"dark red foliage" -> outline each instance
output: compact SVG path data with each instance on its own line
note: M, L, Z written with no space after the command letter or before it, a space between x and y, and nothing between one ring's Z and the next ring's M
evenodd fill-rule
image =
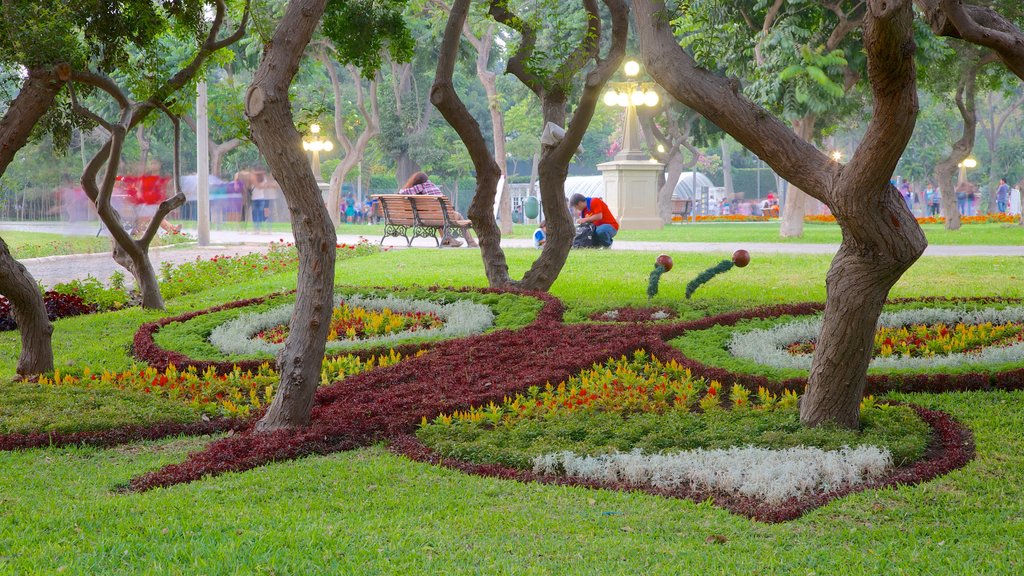
M295 292L289 291L272 294L264 297L236 301L215 307L166 318L140 326L134 337L132 350L134 357L146 363L157 370L162 371L172 364L181 369L193 366L200 372L212 367L218 374L229 374L236 366L244 371L254 371L267 360L212 361L193 359L183 354L160 347L154 340L154 334L164 326L174 322L183 322L199 316L224 310L257 305L269 299ZM515 294L536 298L543 301L544 304L533 324L561 323L564 307L558 299L542 292L514 291ZM337 355L353 355L364 359L388 353L392 350L404 356L411 356L421 351L432 347L435 343L419 343L393 346L385 346L341 352ZM510 291L497 289L453 288L443 288L435 286L428 289L437 291L441 290L459 292L503 293Z
M578 482L557 478L537 477L530 472L493 465L478 465L442 459L418 442L412 434L422 418L502 399L533 386L559 382L596 363L643 349L664 360L674 359L701 376L727 382L738 380L750 387L765 386L773 390L802 389L807 382L797 379L783 382L711 368L686 357L665 342L690 330L700 330L716 325L731 325L743 319L812 314L823 310L820 303L768 306L693 321L657 324L562 324L562 303L548 294L520 293L541 299L546 303L534 323L517 331L504 331L399 350L406 355L421 349L426 351L394 365L347 378L317 391L310 427L256 435L251 428L260 415L255 415L241 432L215 442L181 462L133 479L129 487L140 491L159 486L169 486L231 471L242 471L275 461L356 448L389 439L394 450L417 460L436 462L469 472L504 478L609 488L634 489L628 486ZM899 469L884 480L857 489L921 482L963 465L974 455L971 433L943 413L914 408L934 427L936 442L925 458L909 468ZM1024 386L1024 369L992 375L949 376L945 375L900 376L898 382L872 380L868 391L875 393L891 389L944 391L957 389L1018 388ZM653 493L702 501L713 496L715 503L752 518L772 522L788 520L851 491L829 493L773 506L725 494L648 490ZM135 355L161 370L170 363L229 371L235 363L194 361L182 355L157 347L151 336L162 326L211 312L262 303L266 298L236 302L143 325L135 336ZM109 442L130 441L146 430L128 429L110 432ZM0 438L0 447L20 447L8 439Z
M95 307L87 304L77 295L61 293L56 291L46 291L44 295L44 303L49 320L53 321L59 319L92 313L96 311ZM11 304L6 297L0 295L0 331L17 330L17 325L14 319Z
M500 401L504 396L525 390L529 385L560 382L590 365L657 344L657 333L637 327L625 331L620 325L554 325L548 322L539 322L517 332L501 331L473 338L438 343L427 353L388 367L353 376L318 391L309 428L258 435L247 432L215 442L204 451L190 456L186 461L131 480L132 489L141 490L196 480L205 476L248 469L273 461L349 449L414 431L422 418L491 401Z
M640 322L656 322L662 320L673 319L678 316L677 312L671 308L663 307L624 307L609 310L596 312L590 315L589 319L594 321L607 322L635 323ZM659 312L665 314L666 318L654 318L654 315ZM614 313L614 317L609 317L608 313Z
M492 464L484 465L443 457L424 445L413 434L405 434L392 439L390 446L392 451L418 461L431 463L478 475L530 482L621 490L638 490L653 494L702 502L710 499L717 505L752 519L771 523L788 521L838 498L864 490L921 483L964 466L975 456L973 434L947 414L910 405L932 428L932 442L925 456L912 465L895 469L884 478L854 487L800 498L792 498L780 504L770 504L751 498L718 491L698 490L685 487L666 489L639 487L623 482L607 482L580 480L557 476L539 475L530 471Z
M49 433L13 434L0 435L0 451L18 450L75 445L83 445L106 447L146 440L154 440L170 436L185 435L201 435L240 429L245 425L245 421L237 419L218 418L192 423L161 423L145 426L126 426L100 431L65 433Z

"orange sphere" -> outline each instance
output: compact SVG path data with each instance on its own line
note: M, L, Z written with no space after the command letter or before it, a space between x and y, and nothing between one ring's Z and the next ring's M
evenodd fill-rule
M741 249L735 251L732 256L732 260L734 264L738 267L745 267L750 261L750 255L748 251Z

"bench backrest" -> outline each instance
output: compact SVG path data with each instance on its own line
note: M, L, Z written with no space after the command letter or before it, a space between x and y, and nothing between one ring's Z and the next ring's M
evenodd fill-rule
M412 226L416 223L414 210L408 196L400 195L378 195L373 197L378 199L387 222L394 225Z
M442 196L413 195L409 197L419 218L420 224L424 226L433 226L440 227L445 225L446 198ZM450 214L449 218L454 219Z

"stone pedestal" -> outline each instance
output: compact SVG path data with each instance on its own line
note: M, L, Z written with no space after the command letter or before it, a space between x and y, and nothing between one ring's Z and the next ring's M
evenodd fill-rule
M604 183L604 199L620 224L620 228L626 230L644 230L663 229L664 223L658 214L657 197L659 185L659 177L665 166L652 160L616 160L611 162L599 164L598 169L603 173Z

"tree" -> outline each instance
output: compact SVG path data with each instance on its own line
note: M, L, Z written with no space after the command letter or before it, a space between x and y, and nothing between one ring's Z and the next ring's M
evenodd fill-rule
M493 22L486 24L481 34L475 33L467 20L463 26L463 37L470 43L477 55L475 63L476 74L486 93L492 128L492 139L495 161L505 179L499 197L499 216L502 234L510 234L512 230L511 190L508 176L506 150L506 136L502 100L497 89L497 74L490 69L491 55L495 45L496 30ZM450 15L452 9L445 0L435 0L435 3Z
M139 49L150 44L169 17L184 26L196 25L202 18L202 6L172 2L155 3L150 0L122 0L103 11L96 11L91 3L51 3L28 0L4 0L0 25L0 69L21 75L21 89L0 121L0 174L4 173L14 157L38 127L54 136L58 148L66 147L74 128L64 87L72 80L72 71L82 69L91 61L98 72L110 72L127 63L129 47ZM53 359L51 342L52 326L47 317L42 297L34 280L23 267L12 258L6 244L0 238L0 291L10 299L20 329L22 345L17 370L20 375L38 374L52 369Z
M912 6L909 0L867 0L864 14L863 47L867 55L867 77L874 98L873 115L863 140L846 166L836 162L785 126L781 120L742 95L737 83L700 68L679 44L669 24L665 4L660 0L635 0L634 5L637 27L647 70L673 97L701 113L769 164L776 172L830 208L843 230L843 241L826 277L827 296L823 324L801 408L801 421L809 426L831 421L848 428L859 427L859 406L872 353L874 327L890 288L924 251L927 243L922 231L889 179L913 131L917 112Z
M520 34L519 47L507 63L506 72L514 75L540 99L545 130L552 125L565 135L555 135L542 148L538 169L543 208L547 222L548 239L539 257L518 283L511 280L493 211L497 182L501 172L487 147L479 126L458 95L452 81L459 42L468 12L469 0L456 0L451 7L430 99L460 137L474 163L477 176L476 190L468 215L477 231L486 273L491 286L517 285L525 289L548 290L566 261L574 232L564 193L564 183L572 157L578 148L593 116L601 91L624 58L628 24L628 8L623 0L603 0L612 21L610 46L605 56L601 57L602 21L597 0L583 0L586 21L582 36L571 52L550 69L546 69L540 54L535 54L537 43L536 24L516 15L506 0L491 0L488 13L496 20ZM568 101L573 92L574 80L593 61L593 65L585 75L585 81L574 111L567 125Z
M331 82L334 99L334 129L335 135L345 153L331 175L327 206L331 218L335 225L341 223L340 203L341 191L348 173L361 161L372 138L380 134L380 117L377 91L379 72L369 83L365 90L362 75L355 66L350 65L346 68L354 83L356 98L355 106L359 113L359 124L361 129L357 131L354 122L347 122L341 84L334 60L330 55L335 52L334 46L328 41L323 41L317 55L326 70ZM355 132L355 141L348 134ZM366 106L369 99L369 110Z
M1024 15L1024 6L1015 0L996 0L997 10L995 6L979 6L965 3L961 0L915 0L915 4L923 11L926 20L936 35L954 38L961 38L966 41L989 49L998 56L1012 73L1024 80L1024 37L1019 24Z
M960 58L957 59L960 72L955 94L955 102L962 120L962 133L960 138L953 144L949 155L935 165L934 178L941 191L942 212L945 216L945 229L950 230L958 230L961 225L961 216L956 199L954 180L959 165L969 157L974 147L977 130L976 98L978 74L984 66L996 61L994 54L983 54L972 46L966 45L960 48Z
M200 34L196 53L167 80L155 81L146 66L158 64L152 51L143 51L134 63L142 68L132 68L132 73L140 73L146 78L137 78L133 89L150 94L144 100L136 101L109 75L83 67L71 72L71 82L104 93L117 104L118 120L108 121L88 107L79 99L73 86L70 93L73 111L87 121L102 127L108 135L107 140L88 164L82 175L81 182L86 195L95 205L98 214L114 241L114 259L132 273L141 295L141 304L144 308L163 309L164 305L155 269L149 258L148 250L166 215L186 202L180 186L180 117L170 109L174 95L188 85L201 71L206 60L218 51L232 44L244 35L249 12L247 0L238 29L223 39L218 38L227 16L227 7L224 0L216 0L214 17L205 36ZM111 202L116 183L126 136L143 122L153 111L162 111L174 123L175 156L173 181L175 194L161 202L145 230L137 238L128 230Z
M986 142L988 151L989 183L988 214L997 212L996 193L1000 179L1006 177L1008 185L1011 181L1004 172L1006 168L1001 160L1000 151L1000 145L1004 137L1004 132L1007 122L1018 113L1024 103L1024 93L1010 94L1000 91L990 91L984 101L985 107L980 119L981 131Z
M681 31L686 45L692 47L697 62L751 80L745 91L752 100L791 123L795 133L809 143L819 135L821 130L835 124L856 109L855 100L848 96L862 76L862 57L854 40L863 18L865 2L859 1L832 0L821 2L796 2L752 0L714 0L690 5L685 18L681 19ZM786 192L781 217L780 235L784 237L801 236L810 198L798 187L790 186Z
M685 170L694 168L697 164L700 154L692 142L693 127L699 119L698 114L675 103L663 103L657 111L637 110L645 139L652 156L659 162L665 165L664 180L659 188L657 202L659 215L665 224L672 223L672 197L681 175ZM690 158L684 161L683 152L684 148L690 154Z
M411 40L400 14L401 2L370 0L291 0L264 51L260 65L246 94L245 109L252 127L253 138L280 184L288 205L299 261L295 307L289 324L290 330L277 362L281 378L279 389L265 415L255 426L260 433L304 426L309 423L315 391L320 382L320 375L333 306L336 233L311 169L301 148L301 137L292 120L289 91L303 55L322 17L325 35L334 43L340 63L357 67L365 74L374 74L379 69L386 42L392 55L404 53Z

